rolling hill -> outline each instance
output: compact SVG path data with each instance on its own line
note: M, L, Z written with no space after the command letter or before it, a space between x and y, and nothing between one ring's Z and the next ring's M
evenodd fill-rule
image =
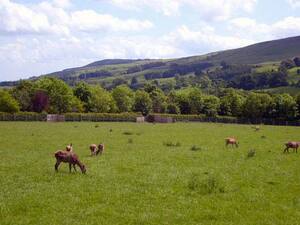
M134 77L141 82L148 80L161 79L162 81L166 79L172 79L177 74L182 75L192 74L204 71L213 70L220 65L224 61L229 64L246 64L256 66L259 64L265 64L278 65L279 62L283 60L292 58L296 56L300 56L300 36L264 42L241 48L217 52L199 56L195 56L175 59L108 59L99 61L80 67L68 69L41 76L53 76L62 79L71 85L78 81L85 81L92 84L102 83L110 83L119 78L129 81ZM12 85L16 82L1 82L0 86L6 86ZM34 77L30 79L37 79L40 77Z

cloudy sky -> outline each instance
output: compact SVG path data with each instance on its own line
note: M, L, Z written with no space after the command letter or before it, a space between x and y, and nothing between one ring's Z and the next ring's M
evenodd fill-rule
M176 0L0 0L0 81L7 80L14 80L47 73L71 67L80 66L105 58L170 58L202 54L220 50L248 45L256 42L292 36L300 35L300 0Z

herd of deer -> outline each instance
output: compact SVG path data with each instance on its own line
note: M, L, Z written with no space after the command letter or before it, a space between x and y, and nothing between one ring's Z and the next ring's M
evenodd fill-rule
M61 163L61 162L68 163L69 163L69 171L71 172L73 166L74 171L78 171L76 169L76 164L80 168L82 173L85 174L86 172L86 168L84 164L80 162L80 161L77 155L74 153L72 144L69 145L65 147L67 148L64 150L60 150L56 151L54 155L56 159L55 170L58 171L58 168ZM90 145L91 156L97 156L99 153L100 155L104 152L105 146L104 148L104 144L99 144L98 146L95 144L91 144L93 145Z
M58 171L58 168L61 162L69 163L69 171L71 172L72 168L72 166L76 172L76 164L81 169L82 173L86 174L86 168L84 164L79 161L78 156L74 153L72 144L71 144L67 146L65 150L59 150L54 153L56 159L55 170ZM96 144L92 144L89 148L90 148L91 156L96 156L99 154L101 155L104 151L104 144L100 144L97 146ZM292 151L297 153L297 151L300 145L300 142L292 141L285 143L285 148L283 152L285 153L289 153L289 149L293 149L294 150ZM235 145L236 149L239 145L239 144L236 138L232 137L230 137L225 139L225 144L227 148L230 144L233 148ZM255 127L255 131L259 131L259 127Z

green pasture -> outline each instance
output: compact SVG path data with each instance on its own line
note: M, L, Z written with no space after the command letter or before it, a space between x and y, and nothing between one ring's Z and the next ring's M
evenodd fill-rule
M283 154L284 142L291 140L300 140L299 127L284 127L262 126L258 132L249 125L235 125L199 123L151 124L121 123L83 123L0 122L0 225L42 224L47 225L91 225L95 224L112 225L159 225L207 225L296 225L300 223L300 153ZM87 168L87 174L69 173L67 164L60 165L59 172L54 171L55 158L53 153L59 149L63 149L68 143L73 143L74 150ZM89 144L104 142L106 146L104 154L99 157L90 157ZM239 140L239 148L225 147L225 137L234 136Z

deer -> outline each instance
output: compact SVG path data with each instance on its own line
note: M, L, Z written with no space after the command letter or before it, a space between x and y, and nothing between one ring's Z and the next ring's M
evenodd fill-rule
M232 137L228 137L230 138L226 138L225 141L226 147L230 144L233 148L234 144L237 148L238 147L238 143L236 139Z
M286 148L284 150L284 154L285 152L289 153L289 149L292 148L294 153L296 151L297 154L297 151L300 145L300 142L291 141L286 143L285 144Z
M69 151L65 151L59 150L54 153L55 159L56 157L55 171L58 172L58 168L61 163L61 162L68 163L69 163L69 170L70 174L73 166L75 172L77 172L76 167L77 164L80 168L82 173L85 174L86 172L86 168L84 164L80 162L79 158L78 157L75 153Z
M71 152L73 152L73 148L72 143L71 144L66 146L66 151Z
M98 146L95 144L91 144L90 146L91 156L95 156L99 154L101 155L104 151L105 147L103 143L101 144L98 145Z

